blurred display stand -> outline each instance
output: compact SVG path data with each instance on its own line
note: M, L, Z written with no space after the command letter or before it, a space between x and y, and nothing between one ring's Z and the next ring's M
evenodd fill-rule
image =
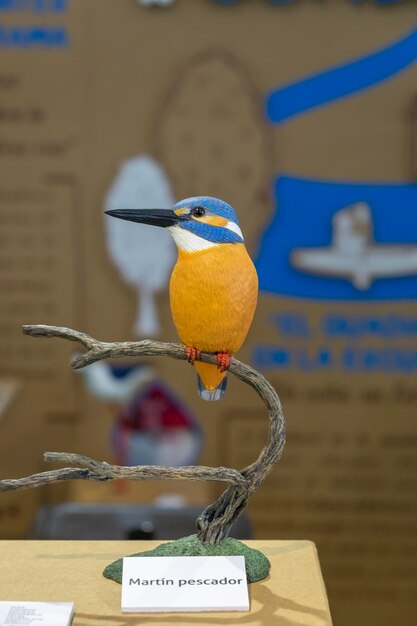
M89 504L69 502L42 508L37 515L33 535L33 539L68 540L112 540L139 539L174 540L195 533L195 522L202 510L201 506L188 506L160 503L146 505L116 504ZM240 539L250 539L252 535L251 526L247 517L243 515L232 528L231 536Z
M185 624L197 624L201 626L214 626L218 624L244 624L248 626L332 626L332 620L315 544L310 541L268 541L248 541L249 547L262 550L271 562L271 574L264 581L250 585L251 607L250 612L242 613L207 612L201 613L120 614L120 586L104 578L102 572L105 565L133 551L130 542L30 541L0 541L0 556L2 567L1 599L15 597L57 602L69 597L75 603L75 615L71 626L163 626ZM156 548L158 541L135 542L134 550L139 551ZM360 626L358 621L351 621L351 625Z

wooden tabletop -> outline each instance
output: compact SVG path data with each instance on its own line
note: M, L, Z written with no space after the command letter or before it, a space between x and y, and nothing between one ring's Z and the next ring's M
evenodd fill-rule
M308 541L249 541L244 543L263 551L272 563L270 576L265 580L248 586L252 605L250 612L228 613L121 614L121 586L104 578L101 573L106 565L118 558L155 547L158 542L130 541L0 541L1 582L0 600L55 601L72 601L76 604L73 626L164 626L168 624L206 626L229 623L251 626L332 626L326 593L314 544Z

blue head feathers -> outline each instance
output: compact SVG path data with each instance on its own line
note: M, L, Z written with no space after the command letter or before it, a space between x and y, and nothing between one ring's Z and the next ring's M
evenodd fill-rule
M169 228L179 246L192 251L206 248L216 244L229 243L243 243L243 237L233 208L227 203L217 198L206 196L198 196L185 199L179 202L170 209L116 209L105 212L110 215L117 218L135 222Z
M208 196L197 196L182 200L173 206L173 211L177 214L189 218L182 221L178 222L177 226L213 243L243 243L243 236L235 212L231 205L220 199Z

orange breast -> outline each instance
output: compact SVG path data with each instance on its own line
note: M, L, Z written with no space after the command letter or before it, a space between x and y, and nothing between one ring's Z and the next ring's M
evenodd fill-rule
M171 277L170 288L170 301L174 324L183 343L206 352L216 352L223 351L232 354L238 350L245 339L253 318L257 302L258 282L255 268L243 244L223 244L199 252L187 253L180 250L178 260Z

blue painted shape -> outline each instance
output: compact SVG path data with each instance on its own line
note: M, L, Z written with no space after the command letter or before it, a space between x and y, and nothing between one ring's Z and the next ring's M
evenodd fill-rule
M65 26L36 26L38 27L16 26L8 27L0 25L0 49L5 48L11 48L32 49L33 47L45 49L65 47L69 45L69 36Z
M288 119L307 111L363 90L391 77L399 72L417 60L417 26L409 34L396 42L375 52L358 59L281 87L268 94L266 104L267 116L271 122L279 124Z
M374 0L375 3L380 5L393 4L398 4L410 1L408 0ZM354 3L358 3L358 1L354 2L353 0L350 0ZM362 2L363 2L363 0L359 0Z
M35 13L61 13L68 10L68 0L0 0L0 11L6 11L10 12L14 11L27 12L31 11Z
M290 255L293 250L298 248L328 246L332 239L332 218L337 211L361 200L369 204L372 216L373 237L376 243L417 244L417 184L376 184L319 181L283 176L275 181L276 214L263 236L256 264L261 290L275 294L323 300L350 300L359 301L417 299L417 276L376 279L367 291L358 290L346 279L309 275L290 266Z

